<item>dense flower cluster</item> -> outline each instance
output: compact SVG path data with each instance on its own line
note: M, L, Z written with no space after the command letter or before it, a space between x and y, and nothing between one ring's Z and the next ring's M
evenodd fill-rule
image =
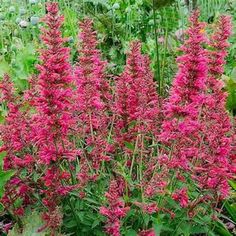
M168 97L162 105L161 99L157 94L149 58L141 53L141 44L138 40L131 43L123 73L114 80L108 81L106 73L106 63L102 59L92 21L86 18L80 24L78 60L74 69L70 62L70 49L64 46L66 39L62 38L61 28L64 18L59 14L58 3L47 3L47 15L42 19L46 26L42 31L42 40L45 46L40 51L40 62L37 66L39 73L31 77L29 83L30 87L22 98L18 96L9 76L5 75L0 84L1 102L6 110L5 120L0 126L0 134L2 143L1 152L6 152L3 169L12 175L5 187L5 193L0 200L7 212L15 215L14 221L21 223L20 217L24 215L26 209L36 209L41 212L44 223L37 231L50 230L52 236L57 234L61 226L68 216L72 216L71 228L75 222L78 233L83 224L95 231L99 225L109 235L117 236L125 234L133 227L139 236L155 236L154 219L165 217L170 223L178 215L193 219L198 214L205 215L209 207L216 211L218 201L230 195L228 181L235 172L235 131L232 127L229 115L225 108L227 94L223 91L221 79L227 53L228 39L231 33L231 24L229 16L221 16L212 33L208 39L205 30L207 25L199 21L199 11L194 11L190 18L190 27L185 33L186 38L180 50L183 54L176 59L179 68ZM13 224L6 224L7 231ZM82 232L91 235L91 231Z
M227 41L228 38L231 34L232 27L230 17L226 16L222 16L219 20L215 31L210 38L209 46L212 48L208 53L208 76L206 81L207 89L207 96L201 111L202 133L202 143L201 147L202 159L202 163L196 166L197 170L196 176L201 188L206 188L208 191L211 190L217 199L217 195L223 198L227 197L229 193L229 185L227 180L230 178L232 171L232 165L229 157L231 152L232 138L230 134L232 129L230 118L225 106L227 95L223 90L223 82L220 80L224 70L225 58L228 55L226 50L229 45Z
M207 88L206 83L208 72L208 61L207 52L204 46L208 42L205 33L205 23L199 22L199 12L195 11L190 18L190 27L185 33L187 38L180 49L184 54L177 58L179 65L179 69L172 86L168 100L164 103L163 108L164 118L160 135L160 140L164 145L170 147L167 149L163 147L162 154L160 158L161 164L163 161L163 168L161 168L160 173L154 175L155 181L151 181L149 185L151 189L155 187L155 182L158 183L159 176L164 176L166 181L164 187L170 186L173 199L180 203L181 207L187 207L189 203L188 194L189 188L196 190L192 187L196 185L191 181L196 177L194 171L196 171L197 165L207 156L203 156L202 147L203 140L202 135L203 124L200 119L203 105L206 98L206 94ZM174 184L175 188L172 187Z
M109 187L109 190L105 195L108 201L109 205L108 207L104 207L104 206L100 208L100 213L105 216L107 217L106 228L106 232L110 235L115 236L119 236L120 234L120 230L121 224L120 219L124 217L129 210L129 207L125 207L125 206L124 202L120 199L123 193L124 185L123 181L120 181L112 180Z
M179 201L182 207L186 207L188 204L187 190L193 188L189 186L188 181L193 181L199 189L205 195L217 200L218 196L225 197L228 195L229 187L227 181L230 177L231 169L229 156L231 148L231 140L230 133L231 129L230 118L225 107L226 97L226 93L222 91L222 82L219 80L223 72L224 58L227 54L225 50L228 45L227 40L230 34L230 18L224 16L219 19L218 27L212 37L208 40L205 35L205 24L198 22L199 12L195 11L190 19L191 26L187 32L188 38L182 47L183 55L178 58L179 63L179 71L174 81L170 96L164 107L165 120L163 122L160 138L163 143L170 146L171 160L168 165L170 170L172 169L181 182L186 186L184 189L176 190L173 194L173 199ZM210 49L206 50L204 45L210 45Z
M24 209L28 204L32 202L31 195L32 189L29 184L31 182L29 177L32 172L33 166L35 161L31 155L26 153L25 151L32 146L30 138L32 138L28 134L28 130L30 130L30 120L26 112L21 110L22 102L15 102L19 100L14 93L14 88L9 76L5 75L2 81L1 80L0 88L2 92L1 101L7 106L8 112L5 118L5 123L0 126L1 138L3 142L1 149L2 152L6 152L6 155L4 159L3 168L5 171L14 170L15 173L11 180L7 183L6 190L1 200L7 210L12 210L17 216L24 215ZM19 206L13 206L20 198L23 204ZM24 176L20 176L21 171L26 171L28 175Z
M116 124L115 125L117 142L120 144L132 141L136 137L137 133L143 133L147 134L154 133L155 135L158 125L159 119L159 105L158 98L155 85L152 74L150 70L150 64L149 59L141 54L141 43L135 40L130 46L130 51L127 56L126 66L124 72L118 79L116 84L115 103Z
M96 48L98 43L96 37L96 33L92 28L92 20L86 19L80 23L80 27L81 31L79 35L80 47L78 53L78 63L76 67L75 72L77 87L77 100L78 122L80 136L85 141L85 145L90 147L89 150L82 151L81 156L81 170L77 176L80 183L81 187L90 180L93 180L97 178L97 173L103 161L109 161L110 158L107 153L109 152L109 147L107 139L109 120L108 114L109 104L111 100L111 97L109 85L105 77L106 62L102 61L99 50ZM93 170L91 174L90 164Z
M35 99L35 108L36 112L33 116L33 125L32 130L34 138L33 140L37 148L37 153L38 163L44 170L42 177L38 181L42 183L44 187L40 190L44 197L42 201L49 211L43 215L47 220L47 227L56 228L59 226L50 218L55 216L54 212L58 212L57 207L60 200L60 196L68 193L71 187L65 183L66 178L63 178L63 172L60 165L64 161L70 162L75 160L77 152L69 137L71 132L76 123L73 113L74 107L74 98L72 69L69 60L69 56L70 50L62 45L66 41L62 37L60 29L64 18L58 14L58 5L55 3L48 3L47 8L48 13L43 20L48 27L43 28L41 37L46 47L40 51L40 57L41 63L37 66L39 73L35 87L37 84L38 93Z

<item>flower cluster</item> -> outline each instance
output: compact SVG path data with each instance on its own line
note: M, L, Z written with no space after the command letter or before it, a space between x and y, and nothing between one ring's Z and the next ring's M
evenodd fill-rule
M90 180L95 180L97 177L97 173L103 161L109 161L110 159L109 155L110 147L107 141L109 120L109 107L111 99L110 88L108 81L106 79L105 68L106 70L106 62L101 60L100 51L96 48L98 43L96 37L96 33L92 27L92 22L90 19L86 19L80 23L80 29L81 31L79 35L80 47L78 51L78 62L75 70L75 74L77 86L77 96L78 126L78 132L85 142L85 145L90 148L86 150L82 149L81 156L81 169L77 176L81 187L82 187ZM92 171L89 167L92 166Z
M125 206L124 202L120 199L122 197L123 191L123 181L112 180L109 187L109 190L105 195L108 201L109 205L108 207L104 207L104 206L100 208L100 213L105 216L106 216L107 220L106 225L106 232L110 235L115 236L119 236L120 234L120 230L121 224L120 219L124 217L129 210L129 207L125 207Z
M3 143L1 148L1 152L7 153L4 159L3 168L5 171L14 170L15 173L11 180L7 183L5 192L1 200L1 203L4 204L5 208L13 211L16 215L20 215L24 214L24 208L32 202L32 187L30 187L30 182L31 182L29 177L32 172L35 161L31 155L26 153L25 151L32 146L31 139L27 131L30 130L30 120L26 112L22 111L21 109L23 105L19 100L15 94L13 85L8 75L4 75L4 77L0 84L1 94L1 102L5 104L5 105L8 110L7 114L5 118L5 123L1 124L0 129L1 139ZM22 171L26 172L29 175L23 176L19 176ZM20 199L22 202L22 204L16 207L15 204Z
M114 112L116 116L115 128L117 141L121 146L125 142L130 142L134 140L137 133L153 134L157 134L156 130L157 130L159 119L159 103L155 85L152 74L149 67L150 65L149 59L141 54L141 43L138 41L134 41L130 46L130 51L127 56L126 66L124 72L118 79L116 85Z
M67 161L70 169L70 162L76 159L77 152L70 138L71 132L76 124L76 120L73 114L74 110L74 98L73 79L72 68L69 62L70 53L70 49L63 46L65 40L62 36L60 29L63 21L63 17L59 15L58 3L47 3L47 14L43 20L47 27L43 28L41 37L46 47L40 50L40 63L37 67L39 71L39 75L35 84L36 88L33 90L39 91L35 97L35 112L33 115L33 122L32 133L35 135L33 140L37 149L36 154L37 161L40 168L44 169L42 177L38 181L42 186L40 191L43 197L42 201L48 210L44 218L47 219L47 227L56 228L57 226L49 223L54 221L50 219L58 209L58 205L60 198L70 191L71 187L68 178L63 178L63 172L61 166L64 161Z
M86 18L80 24L78 59L74 69L70 61L70 49L64 46L66 39L62 38L61 27L64 19L59 13L58 4L51 2L46 5L47 13L43 20L46 26L42 30L42 41L45 45L40 51L40 62L37 66L39 73L31 77L29 82L30 88L24 92L23 98L18 96L9 76L5 75L0 84L1 102L7 111L3 124L0 125L1 151L6 153L3 169L13 174L5 186L5 192L1 199L1 203L8 212L17 216L13 219L19 223L26 209L36 209L41 212L44 223L37 231L50 229L51 235L57 235L64 220L75 224L78 232L84 224L86 230L95 230L103 228L108 235L118 236L124 234L132 228L141 236L155 236L155 220L161 216L173 222L176 216L186 214L186 219L205 214L209 208L202 205L217 207L218 201L230 195L228 181L235 172L235 131L232 127L229 115L225 108L226 94L222 89L221 78L229 44L227 40L231 33L231 24L229 16L222 16L217 23L212 34L207 38L206 24L199 21L199 10L194 11L190 18L190 27L185 33L186 38L180 50L183 54L176 59L179 68L168 97L162 105L150 67L150 59L142 53L141 43L137 40L131 43L123 73L114 80L108 80L106 72L107 62L102 60L96 33L93 29L93 22ZM92 231L85 231L89 236ZM8 224L6 230L13 225ZM74 217L67 221L68 216ZM61 229L66 231L66 226Z

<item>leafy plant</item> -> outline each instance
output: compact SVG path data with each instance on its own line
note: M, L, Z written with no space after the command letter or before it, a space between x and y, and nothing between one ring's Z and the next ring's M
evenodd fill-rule
M230 187L227 181L234 187L234 183L231 179L234 172L234 133L231 128L230 117L225 108L227 95L223 92L221 79L225 80L225 88L230 92L227 105L229 110L234 111L234 57L234 50L230 50L225 74L223 75L228 38L231 32L230 18L226 16L217 17L222 2L213 1L209 4L205 1L167 1L104 1L58 1L65 18L64 26L56 3L49 3L46 10L39 0L27 3L14 2L10 8L7 0L1 6L2 13L0 50L1 54L0 73L3 77L1 84L1 119L0 134L3 142L2 149L7 151L4 160L4 171L0 172L0 194L5 213L2 226L5 233L10 229L9 220L16 224L8 235L55 235L59 234L90 235L200 235L233 235L232 223L235 226L235 206L233 198L222 201L230 195ZM191 3L196 2L201 9L207 6L200 18L198 11L192 13L189 24L186 17L191 11ZM43 23L36 20L46 12ZM177 69L172 89L168 92ZM77 28L77 18L82 19ZM98 35L93 29L93 24L98 30ZM177 66L173 61L178 55ZM204 19L208 24L201 22L199 18ZM232 2L225 5L230 9ZM22 5L26 11L19 10ZM38 35L41 30L41 42Z

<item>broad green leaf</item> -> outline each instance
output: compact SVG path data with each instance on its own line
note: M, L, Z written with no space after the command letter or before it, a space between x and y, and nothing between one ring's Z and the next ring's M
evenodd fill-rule
M13 171L8 171L4 172L6 171L2 172L4 171L0 172L0 198L4 192L4 187L7 181L13 176L15 172Z

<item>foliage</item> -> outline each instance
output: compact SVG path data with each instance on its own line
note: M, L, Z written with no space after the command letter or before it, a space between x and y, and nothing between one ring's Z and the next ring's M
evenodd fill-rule
M0 44L1 60L0 66L1 86L1 134L4 163L1 173L0 194L4 208L1 218L1 229L11 235L132 235L232 235L235 230L235 200L228 183L236 190L232 177L235 172L235 131L231 130L230 116L225 109L226 95L222 88L222 78L229 94L226 108L235 113L235 42L232 36L225 72L223 70L231 27L229 17L217 17L224 11L233 11L234 1L195 1L202 10L200 19L208 22L207 26L198 19L198 13L194 13L188 23L186 17L192 9L192 1L157 1L110 0L58 1L65 19L58 15L57 4L49 4L46 11L43 2L36 0L22 2L5 0L1 6L0 25L2 31ZM47 12L43 22L37 20ZM93 23L98 33L93 30ZM172 63L177 56L177 63Z
M9 231L8 235L11 236L45 236L47 235L46 232L38 232L38 230L41 226L43 223L41 218L38 212L34 211L30 213L27 214L29 215L24 216L24 217L23 221L22 219L23 229L19 229L17 225L15 225L13 229Z

